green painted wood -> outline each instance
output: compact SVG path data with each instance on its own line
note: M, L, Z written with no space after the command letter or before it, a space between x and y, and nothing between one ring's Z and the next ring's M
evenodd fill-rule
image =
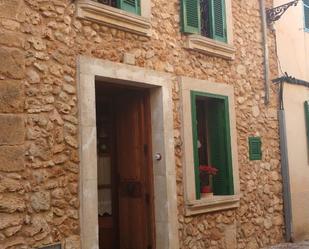
M182 23L182 32L194 34L199 34L200 32L201 27L200 8L200 0L181 0Z
M262 158L261 142L261 138L259 137L249 137L249 159L252 160L261 160Z
M140 15L141 14L140 1L141 0L117 0L117 5L118 5L120 9L125 10L125 11Z
M210 0L210 7L211 27L211 35L213 39L224 42L227 42L226 20L225 0Z
M137 14L140 15L141 15L141 0L137 0Z
M194 160L196 184L197 199L200 199L200 190L199 167L197 141L196 109L196 96L210 98L209 107L207 111L210 146L210 157L211 165L215 167L219 170L217 174L213 179L214 187L214 195L230 195L234 194L233 177L230 130L229 117L229 105L227 96L217 95L208 93L191 91L192 122L193 138Z
M304 0L304 18L305 28L308 32L309 28L309 2L308 0Z
M218 169L218 173L213 178L213 190L215 195L228 195L230 191L229 189L231 184L229 176L228 165L227 145L226 136L227 129L226 125L225 108L224 101L214 100L210 102L210 107L208 112L209 122L208 122L210 141L210 155L211 165Z
M199 164L198 147L197 142L198 138L197 123L196 101L196 93L191 91L191 106L192 124L193 145L194 161L195 181L196 199L200 199L201 196L200 191L200 183Z

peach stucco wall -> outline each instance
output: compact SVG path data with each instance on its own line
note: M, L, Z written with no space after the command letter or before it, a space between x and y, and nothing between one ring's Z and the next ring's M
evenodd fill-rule
M309 100L309 89L305 87L285 84L284 89L284 107L286 111L286 121L287 133L288 151L290 175L292 206L293 228L294 238L297 240L309 239L309 174L308 151L306 133L304 110L304 104L305 100ZM281 74L286 72L293 77L304 80L309 81L309 33L304 28L304 9L302 1L295 7L290 7L280 20L278 20L274 26L277 38L277 47L279 71L282 70ZM278 0L273 2L275 7L288 1L282 0Z

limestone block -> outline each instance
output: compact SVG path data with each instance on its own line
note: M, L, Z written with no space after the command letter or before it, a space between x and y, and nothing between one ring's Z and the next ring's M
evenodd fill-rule
M22 48L24 45L24 40L23 36L18 33L10 32L3 32L5 33L0 33L0 44L6 46L11 47L15 47Z
M20 180L17 180L9 178L5 178L0 176L0 193L5 191L14 192L18 191L22 189L23 189L23 187Z
M0 1L0 17L3 18L16 19L21 5L23 1L21 0L4 0Z
M225 227L224 233L225 241L226 248L232 249L236 249L237 248L236 231L236 224L232 224L234 225L229 225Z
M18 22L11 20L6 19L1 22L1 23L4 28L10 30L15 31L19 29L20 28L20 24Z
M22 226L23 225L19 225L17 226L16 226L5 229L4 234L8 237L10 237L17 233L17 232L21 230Z
M74 235L72 236L71 236L65 239L65 249L79 249L80 247L80 240L79 236L75 235Z
M24 217L23 219L23 215L19 214L10 214L0 213L0 230L3 229L13 226L17 226L23 223Z
M26 74L29 82L33 84L38 83L40 83L40 77L38 73L34 70L28 70Z
M26 245L26 240L22 237L15 237L15 236L10 238L3 240L5 241L2 241L0 245L0 249L3 249L14 248L12 247L17 248L25 248L25 247L21 245Z
M24 170L24 163L25 165L24 158L25 150L23 146L0 146L0 171L11 172Z
M70 136L66 136L65 139L65 140L67 143L68 144L73 147L76 148L78 148L78 142L74 137Z
M0 64L0 73L3 74L8 77L15 79L20 79L24 77L25 71L25 58L23 52L20 51L16 49L7 49L2 47L1 49L0 47L0 59L1 57Z
M23 91L22 83L20 81L10 80L2 80L4 81L0 81L0 112L4 113L11 112L9 113L18 112L22 112L23 108L24 98L22 93Z
M68 160L68 156L64 154L59 154L55 156L54 155L53 162L56 164L61 164L67 161Z
M24 119L23 115L5 114L0 114L0 128L1 126L0 135L0 145L14 145L21 144L24 142L25 138L25 126Z
M46 45L44 41L39 37L32 37L27 40L32 44L32 45L35 49L41 51L46 49Z
M74 86L71 85L66 83L66 84L63 85L63 90L66 92L70 94L74 94L76 91L74 87Z
M31 197L31 204L32 208L36 211L46 211L50 209L50 193L47 191L42 191L38 192L35 192Z
M29 149L29 153L31 156L38 157L45 161L46 161L50 160L52 156L52 152L48 143L45 138L39 138L41 139L37 139L35 143L31 144L30 148Z
M0 196L0 213L12 213L18 211L22 212L24 211L26 207L25 205L25 201L21 198L14 195L4 195Z

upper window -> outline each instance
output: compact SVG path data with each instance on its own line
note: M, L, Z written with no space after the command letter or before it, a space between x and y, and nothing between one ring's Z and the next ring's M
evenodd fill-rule
M96 22L114 28L144 36L151 36L151 21L150 23L151 9L150 0L76 0L77 10L77 17L83 19Z
M309 0L303 0L304 6L304 15L305 29L308 30L309 30Z
M184 33L198 34L218 41L227 42L226 16L225 1L223 0L182 0L182 28Z
M98 0L98 2L103 4L115 7L126 11L140 15L141 13L140 0Z

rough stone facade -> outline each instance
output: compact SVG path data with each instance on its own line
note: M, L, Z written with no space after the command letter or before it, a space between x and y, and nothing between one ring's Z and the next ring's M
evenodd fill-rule
M180 98L179 85L175 83L173 92L174 108L175 152L176 160L180 248L230 248L229 243L236 239L238 248L255 249L283 241L283 210L280 166L277 109L277 86L271 86L269 106L264 105L263 57L261 23L258 1L232 0L234 45L236 49L235 61L228 61L185 49L185 37L180 31L180 5L178 0L167 1L159 0L152 1L152 32L151 37L143 37L87 21L79 20L75 17L75 4L68 0L0 0L0 185L0 249L26 249L61 241L66 249L80 249L79 204L78 191L79 187L78 114L76 87L77 69L77 55L85 55L117 62L121 62L126 51L135 55L136 65L150 69L168 72L178 76L186 76L234 85L236 103L238 156L239 160L241 196L240 208L231 210L187 217L184 216L184 191L182 181L182 157L183 153L179 105ZM247 140L250 135L261 135L263 143L263 160L255 162L249 161ZM272 79L277 75L277 66L274 53L275 47L274 38L271 33L268 38L270 46L270 67Z

